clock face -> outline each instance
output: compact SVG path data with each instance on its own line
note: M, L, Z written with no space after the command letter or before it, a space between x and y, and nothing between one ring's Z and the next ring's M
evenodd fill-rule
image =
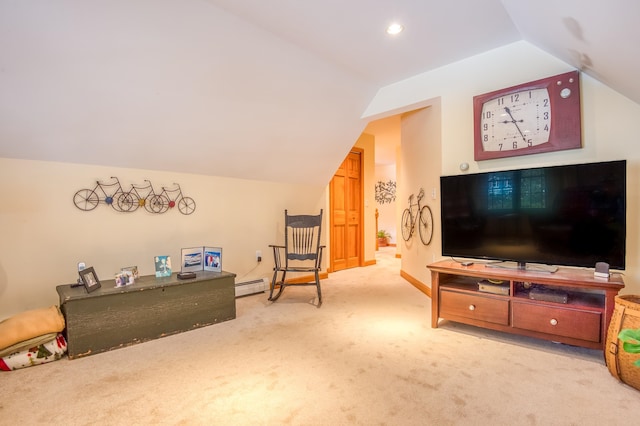
M580 92L578 71L567 73L495 91L474 97L474 157L475 161L554 151L581 148Z
M552 125L551 106L547 88L534 89L521 91L501 96L484 102L482 106L481 127L482 146L484 151L507 151L533 147L549 142L550 130Z

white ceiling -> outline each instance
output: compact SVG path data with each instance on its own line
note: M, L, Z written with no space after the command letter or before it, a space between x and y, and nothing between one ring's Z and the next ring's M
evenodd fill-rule
M380 87L453 62L522 39L499 0L459 0L455 1L413 0L325 0L321 1L279 0L272 1L256 0L206 0L290 42L361 79L371 82ZM406 31L392 38L384 31L391 22L401 22Z
M0 0L0 157L95 164L265 180L326 184L367 123L360 118L379 87L523 39L532 43L640 103L640 26L635 22L640 15L640 3L635 0L451 0L97 0ZM383 29L395 19L407 28L397 37L388 37Z

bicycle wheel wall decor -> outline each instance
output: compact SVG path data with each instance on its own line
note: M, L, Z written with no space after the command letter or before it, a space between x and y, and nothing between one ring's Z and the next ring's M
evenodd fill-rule
M154 190L153 186L149 180L145 180L145 184L141 185L132 184L128 191L124 190L118 178L112 176L109 182L96 181L95 187L91 189L80 189L74 194L73 201L77 208L84 211L94 210L100 204L104 204L119 212L133 212L142 207L149 213L162 214L176 207L183 215L191 215L195 210L196 204L193 198L183 195L180 185L174 182L174 188L162 187L159 193Z
M414 234L417 226L421 242L425 245L430 245L433 234L433 216L430 207L421 203L425 195L423 187L421 187L417 197L413 194L410 195L408 201L409 206L403 210L401 221L401 231L404 241L409 241Z

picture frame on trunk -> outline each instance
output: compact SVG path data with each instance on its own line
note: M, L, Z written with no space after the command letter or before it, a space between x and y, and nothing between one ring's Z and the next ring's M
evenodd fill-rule
M88 293L92 292L100 288L101 284L93 267L89 267L79 271L80 277Z
M181 272L195 272L203 270L203 247L195 247L193 248L183 248L181 251Z
M222 272L222 247L204 247L203 254L204 252L204 271Z

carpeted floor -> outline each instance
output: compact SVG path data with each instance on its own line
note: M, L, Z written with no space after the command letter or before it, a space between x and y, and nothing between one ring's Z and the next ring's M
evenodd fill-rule
M231 321L72 361L66 360L1 374L0 425L31 424L78 425L439 425L637 425L640 418L640 392L615 380L604 365L601 353L530 339L522 339L446 322L439 329L430 328L430 300L399 276L400 263L390 247L377 253L377 265L334 273L322 283L324 302L320 310L311 304L315 296L313 287L288 288L275 304L268 302L266 293L237 299L237 318Z

